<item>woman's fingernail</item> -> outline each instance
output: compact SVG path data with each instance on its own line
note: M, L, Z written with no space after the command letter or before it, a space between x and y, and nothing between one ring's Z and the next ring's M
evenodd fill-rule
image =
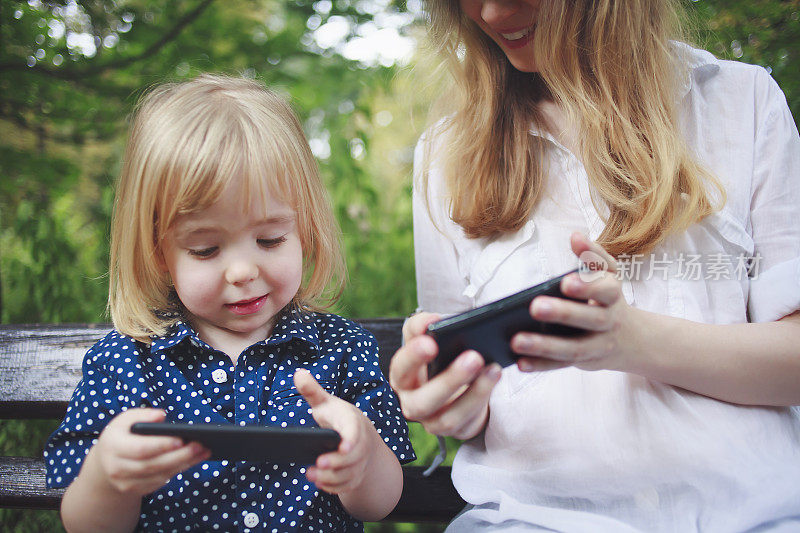
M550 312L553 308L552 303L547 300L537 299L534 303L534 314L546 314Z
M498 381L501 377L502 371L501 367L496 363L489 366L486 371L486 375L494 382Z
M463 355L460 361L461 367L471 372L476 370L480 367L482 363L482 359L480 355L476 352L472 351L468 351L465 355Z

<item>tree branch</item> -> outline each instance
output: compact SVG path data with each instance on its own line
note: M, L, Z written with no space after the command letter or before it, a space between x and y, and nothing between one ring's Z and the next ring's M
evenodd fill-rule
M177 38L184 29L201 15L215 0L203 0L191 11L185 15L157 41L140 54L136 56L124 58L104 64L72 69L59 69L37 65L33 67L28 67L26 62L19 61L0 63L0 71L11 71L28 70L64 80L74 80L88 76L94 76L112 70L120 69L153 56L168 43Z

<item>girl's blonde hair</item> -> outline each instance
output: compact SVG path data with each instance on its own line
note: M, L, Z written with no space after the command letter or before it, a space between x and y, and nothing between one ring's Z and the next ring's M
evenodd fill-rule
M299 122L289 105L281 98L258 83L247 79L205 74L187 82L161 85L147 93L140 101L135 112L115 199L111 231L109 309L115 328L122 333L148 343L152 335L164 335L168 327L177 321L181 309L167 272L161 267L159 251L164 235L178 216L206 209L214 203L223 191L237 180L243 180L244 205L249 205L249 198L276 195L295 210L303 254L303 282L292 304L313 309L324 308L339 298L345 279L345 269L339 243L339 231L316 163Z
M444 98L446 119L437 132L446 134L441 155L451 201L451 217L471 237L487 237L521 228L540 199L546 169L544 163L548 142L529 133L531 126L548 129L537 103L550 98L564 110L568 123L577 125L580 156L599 201L598 209L607 223L598 241L612 254L648 252L670 232L681 231L724 204L725 193L717 179L698 163L684 141L678 122L680 87L688 81L688 68L671 40L678 37L682 27L680 0L576 0L540 3L531 47L539 72L533 74L516 71L502 51L460 8L458 0L428 0L432 41L454 75L455 89ZM708 183L716 190L716 198L704 187Z

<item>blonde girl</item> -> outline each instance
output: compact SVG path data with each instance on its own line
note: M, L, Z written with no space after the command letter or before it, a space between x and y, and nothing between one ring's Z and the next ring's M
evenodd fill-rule
M203 75L187 82L159 86L143 97L135 113L116 194L111 241L109 306L115 329L90 349L84 360L83 374L64 419L45 449L49 486L67 488L60 511L69 531L190 530L363 530L360 520L379 520L395 506L402 488L401 462L414 457L396 400L378 368L377 347L371 335L351 321L321 311L341 290L344 268L338 245L338 231L314 160L299 123L289 106L279 96L248 79ZM320 456L314 465L209 460L209 452L200 445L169 437L139 436L129 432L133 423L163 420L224 425L321 426L336 429L343 438L337 451Z
M453 482L468 505L449 530L648 531L787 531L800 527L800 411L800 313L800 138L782 92L763 68L718 59L681 42L682 5L678 0L648 1L441 0L427 2L432 37L454 77L441 118L420 140L415 163L415 247L420 313L406 323L404 347L394 356L389 376L407 415L434 433L465 439L453 463ZM608 271L591 276L569 275L562 284L562 291L589 304L542 297L531 302L532 317L587 329L587 335L572 339L519 333L510 342L521 358L515 367L488 366L476 352L465 352L443 373L428 381L424 368L438 348L422 331L440 315L478 306L574 268L586 256L605 261Z

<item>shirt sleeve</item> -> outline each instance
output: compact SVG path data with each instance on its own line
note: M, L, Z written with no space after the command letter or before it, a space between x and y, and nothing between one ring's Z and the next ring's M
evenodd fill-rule
M64 420L50 437L44 448L44 457L46 469L46 483L49 488L67 487L75 479L89 450L95 443L101 432L115 415L124 410L118 394L117 380L104 371L101 362L104 358L104 347L107 339L103 339L90 349L85 356L82 365L82 377L71 397Z
M386 444L394 453L401 464L413 461L416 457L410 441L408 427L400 408L399 402L379 366L378 345L372 334L360 327L362 333L351 340L350 355L347 361L346 378L340 397L353 404L365 414L372 422L377 431Z
M751 322L774 321L794 312L800 307L800 139L797 128L783 93L774 80L763 70L758 80L757 95L761 95L764 103L755 107L764 110L758 122L755 141L755 156L751 200L751 219L754 248L753 278L751 282L748 305Z
M468 283L460 273L456 248L448 231L452 231L454 225L448 214L447 198L441 172L434 164L434 150L430 138L432 134L428 132L421 138L416 147L414 157L413 218L415 261L418 305L420 310L444 314L452 314L472 308L472 301L464 294Z

